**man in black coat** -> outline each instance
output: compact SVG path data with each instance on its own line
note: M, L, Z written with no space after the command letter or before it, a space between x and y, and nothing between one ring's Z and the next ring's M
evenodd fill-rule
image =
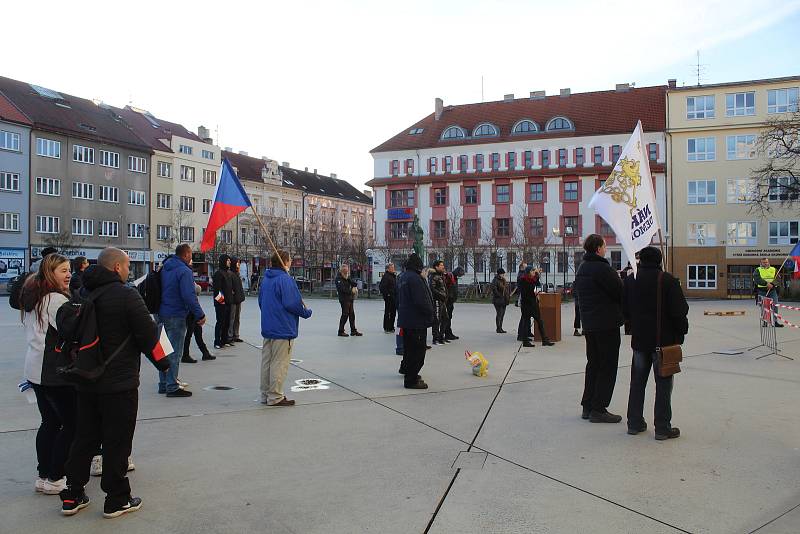
M454 334L452 330L452 325L454 306L458 299L458 279L464 275L465 271L460 265L450 273L446 274L445 278L448 296L447 301L447 310L448 318L445 333L445 340L456 340L460 338Z
M379 290L384 300L385 306L384 310L383 327L385 333L390 334L394 333L397 306L396 299L396 284L397 284L395 267L393 263L389 263L383 276L379 285Z
M242 306L246 299L240 272L240 259L235 257L231 259L231 265L229 272L231 278L233 301L231 304L231 312L228 333L228 339L232 342L244 342L240 337L239 329Z
M620 327L623 323L622 308L622 298L623 288L621 280L606 258L606 244L602 237L597 234L591 234L584 242L585 255L576 275L575 286L579 296L578 303L586 344L587 363L585 377L585 386L581 402L583 419L588 419L594 423L616 423L621 421L621 416L609 413L607 409L611 400L615 384L619 357L620 337Z
M355 323L354 301L357 293L357 283L350 278L350 271L348 265L343 265L340 269L335 280L335 285L341 310L338 332L338 337L348 337L348 335L344 330L345 325L349 320L350 330L350 336L362 336L363 334L357 330Z
M434 304L428 284L421 275L423 264L421 259L417 254L411 253L406 263L405 270L400 276L397 287L398 325L403 331L403 358L400 369L401 374L404 374L404 387L408 389L427 389L428 387L419 374L425 362L427 328L433 325L434 319Z
M214 304L216 315L215 334L214 345L215 349L221 349L226 346L234 346L229 337L229 331L231 310L231 306L234 301L233 286L233 278L230 272L231 258L226 253L219 256L219 265L212 278L212 291L214 298Z
M629 276L625 280L623 311L625 319L631 323L633 356L627 417L628 433L634 435L647 430L647 425L643 416L644 396L650 370L654 365L656 347L682 344L689 327L687 315L689 308L678 281L671 274L661 271L662 254L657 248L647 247L640 252L640 261L636 278ZM673 376L661 378L654 368L656 389L654 417L655 439L660 440L676 438L680 435L679 429L671 426L671 396L673 384ZM657 300L659 277L661 275L661 321L660 344L657 333Z
M522 341L524 347L534 347L531 319L535 320L536 324L539 329L543 346L552 346L555 344L549 340L546 333L535 289L539 285L539 273L529 266L525 270L523 276L519 278L518 285L518 290L520 297L521 316L518 328L518 341Z
M100 378L95 382L78 386L78 413L76 434L66 466L67 488L61 492L63 515L72 515L90 504L83 487L88 483L92 458L102 442L103 466L101 487L106 493L104 516L109 518L140 509L141 499L132 496L129 482L126 476L138 410L138 394L141 354L145 354L161 372L169 367L169 358L153 359L152 352L158 340L158 330L137 290L126 285L130 263L127 255L120 249L110 247L103 250L98 257L98 265L90 267L83 273L84 294L106 287L94 302L101 353L109 358L120 346L122 350L109 362Z
M441 260L436 260L432 265L433 270L429 277L430 288L434 303L434 322L432 330L432 345L438 345L451 342L445 338L445 333L448 324L447 305L447 290L444 276L445 270L444 262Z

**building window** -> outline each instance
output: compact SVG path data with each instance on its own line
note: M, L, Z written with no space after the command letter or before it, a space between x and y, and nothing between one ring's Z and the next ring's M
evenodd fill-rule
M478 203L478 193L477 186L464 186L465 200L465 205L473 205Z
M687 265L687 273L688 289L716 289L716 275L717 265Z
M128 156L128 170L133 172L142 173L147 173L146 158L134 156Z
M476 127L473 132L473 137L498 136L498 131L496 127L490 124L485 123Z
M490 167L492 171L496 171L499 169L500 163L500 157L499 153L491 153L490 156Z
M611 260L610 262L613 269L618 271L622 269L622 252L617 250L611 252L610 256Z
M792 245L797 243L800 238L800 221L769 221L769 245Z
M585 150L583 147L579 147L575 149L575 162L576 166L580 166L584 165L585 161Z
M179 210L185 212L194 212L194 208L195 198L187 196L181 196L179 200Z
M438 164L438 158L434 156L435 157L432 157L428 158L428 173L430 174L434 174L437 172Z
M482 154L476 154L475 157L475 170L478 172L482 172L484 168L484 155Z
M54 196L60 196L60 187L61 183L60 179L43 177L36 177L36 193L41 195Z
M446 128L441 137L443 139L454 139L465 138L465 133L460 127L454 126Z
M735 135L733 136L727 136L726 140L727 150L727 160L752 159L756 157L756 135Z
M408 238L408 234L410 226L410 223L406 222L393 222L389 224L390 235L390 239L397 240L404 240Z
M464 224L465 238L470 239L477 239L478 235L478 219L465 219Z
M727 245L732 246L752 246L757 244L757 222L734 222L727 224Z
M73 161L83 163L90 164L94 164L94 148L78 145L73 145Z
M599 235L606 237L615 237L615 233L611 227L604 219L600 218Z
M447 237L447 221L436 220L438 221L434 221L434 238L439 239L443 239Z
M578 190L578 182L564 182L564 201L576 201L579 199Z
M524 168L527 169L531 169L533 166L533 152L529 150L524 152Z
M104 150L100 150L100 160L99 164L102 166L114 168L119 168L119 153Z
M507 167L509 170L514 170L516 167L516 152L508 152L507 155L506 159Z
M18 173L0 172L0 190L7 191L20 191L20 181Z
M72 219L72 235L90 236L94 235L93 224L94 221L91 219Z
M569 130L573 129L572 123L567 119L563 117L557 117L552 119L547 123L546 127L546 131L559 130Z
M101 237L118 237L118 222L114 221L101 221L98 235Z
M544 202L544 183L529 183L529 202Z
M42 138L37 138L37 155L45 157L60 159L61 149L61 142Z
M167 162L159 161L158 164L158 177L171 178L171 164Z
M221 230L220 233L220 240L225 243L230 245L233 241L233 231L231 230Z
M244 245L248 244L247 243L248 228L244 227L240 227L240 238L239 243Z
M620 156L621 150L621 146L619 145L612 145L611 150L611 156L612 164L616 164Z
M195 168L190 166L180 165L180 179L184 181L191 182L195 182Z
M408 175L413 175L414 171L414 160L409 158L405 160L405 174Z
M157 240L166 241L171 240L171 227L166 225L157 225Z
M726 116L740 116L755 115L755 94L754 90L749 92L744 92L728 94L726 96Z
M558 166L564 168L567 164L567 150L565 149L558 149Z
M707 119L715 117L715 98L712 94L708 96L701 96L687 97L687 119Z
M194 242L194 227L190 227L180 226L180 240L183 242Z
M118 187L112 186L100 185L100 195L99 200L105 202L119 203L119 192Z
M593 163L596 164L601 165L603 162L603 147L601 146L597 146L593 147Z
M541 165L544 169L550 165L550 151L548 150L542 150L541 153Z
M800 193L800 182L797 178L789 177L781 177L779 178L770 178L769 183L769 192L768 197L769 201L785 201L789 200L794 201L798 200L798 193Z
M716 237L716 224L712 223L688 223L688 244L692 246L715 246L717 242Z
M458 167L459 171L464 172L468 171L468 156L466 155L460 155L458 161Z
M390 172L391 176L398 176L399 174L399 160L392 160L390 163Z
M648 146L648 159L651 161L656 161L658 158L658 144L656 143L649 143Z
M203 199L202 202L202 213L205 214L211 213L210 212L212 201L209 199Z
M179 152L183 154L192 155L193 150L192 146L182 145L183 144L179 145Z
M60 232L60 218L52 216L46 216L36 215L36 233L56 234Z
M137 239L144 238L145 230L145 225L138 223L129 223L128 226L127 238Z
M797 87L789 88L768 90L768 113L798 112L798 98L799 88Z
M756 192L754 188L755 182L748 178L742 179L727 179L727 203L737 204L742 203L746 203L754 200Z
M475 268L475 272L479 273L483 273L485 270L485 263L484 254L481 252L474 253L473 262Z
M716 184L715 180L695 180L688 182L688 204L716 204Z
M203 172L203 183L206 185L216 185L216 171L204 169Z
M146 202L146 192L142 191L134 190L129 190L129 195L128 204L133 205L144 206Z
M447 203L447 188L435 188L434 191L434 205L439 206L445 206Z
M452 156L446 156L445 155L443 165L445 174L446 173L451 173L453 169L452 168Z
M201 157L205 159L212 160L216 159L213 151L205 150L205 149L201 151Z
M579 233L579 217L575 216L566 216L563 218L564 232L564 237L576 237Z
M164 193L157 193L157 208L162 209L171 209L171 201L172 195Z
M510 218L501 218L496 220L496 237L510 237Z
M0 149L15 151L20 152L20 133L11 132L0 130Z
M73 182L72 187L72 197L76 199L94 200L94 185L89 183Z
M0 212L0 231L13 232L19 232L19 213L7 212Z
M711 161L715 160L715 137L708 137L706 138L689 138L687 141L687 147L688 161Z
M415 207L415 192L412 188L407 190L394 190L390 191L390 207Z
M522 120L515 125L512 132L516 134L538 132L538 126L533 121L529 120Z
M510 185L496 185L496 203L500 204L501 203L510 203Z
M530 220L530 232L532 237L543 237L545 234L545 221L544 217L531 217Z

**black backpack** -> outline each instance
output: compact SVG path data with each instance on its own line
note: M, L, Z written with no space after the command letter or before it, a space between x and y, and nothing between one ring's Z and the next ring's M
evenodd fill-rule
M56 351L66 354L67 365L57 368L56 372L67 381L84 385L96 382L103 374L108 363L113 360L128 343L131 338L130 334L108 358L103 357L100 345L94 301L114 285L109 284L86 294L85 290L60 307L56 316L56 323L59 339Z
M161 270L150 272L142 283L137 288L145 303L148 310L151 314L158 314L160 309L162 289L161 278Z
M9 294L9 303L12 308L17 310L21 310L21 305L20 298L22 289L26 280L31 273L25 272L10 280L8 284Z

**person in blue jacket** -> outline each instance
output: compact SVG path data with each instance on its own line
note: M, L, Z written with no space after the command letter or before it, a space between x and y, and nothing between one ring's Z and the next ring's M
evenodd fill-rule
M193 393L180 387L177 381L179 364L183 353L183 347L187 328L186 317L190 313L195 317L198 325L202 326L207 320L197 298L191 265L192 250L189 244L181 244L176 247L175 254L166 259L160 272L161 280L161 299L158 316L159 324L163 325L174 351L169 355L170 367L166 372L159 372L158 393L171 397L190 397Z
M295 281L288 273L290 262L289 254L284 251L277 251L271 258L271 268L266 271L259 287L259 306L261 310L261 331L263 339L261 370L261 403L270 406L292 406L296 402L285 397L283 387L292 355L293 341L298 335L299 317L306 319L312 316L312 311L305 306Z

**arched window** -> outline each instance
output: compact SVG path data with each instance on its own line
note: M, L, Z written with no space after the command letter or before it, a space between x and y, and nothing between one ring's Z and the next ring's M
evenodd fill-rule
M464 138L465 134L463 129L457 126L451 126L445 129L441 137L443 139L453 139Z
M496 136L498 135L498 129L493 125L488 123L484 123L479 125L474 129L473 133L473 137Z
M564 117L555 117L549 121L546 127L546 131L557 130L569 130L574 129L572 122L568 119Z
M516 124L512 129L512 133L518 134L527 133L538 132L539 128L537 124L532 121L527 119L523 119Z

